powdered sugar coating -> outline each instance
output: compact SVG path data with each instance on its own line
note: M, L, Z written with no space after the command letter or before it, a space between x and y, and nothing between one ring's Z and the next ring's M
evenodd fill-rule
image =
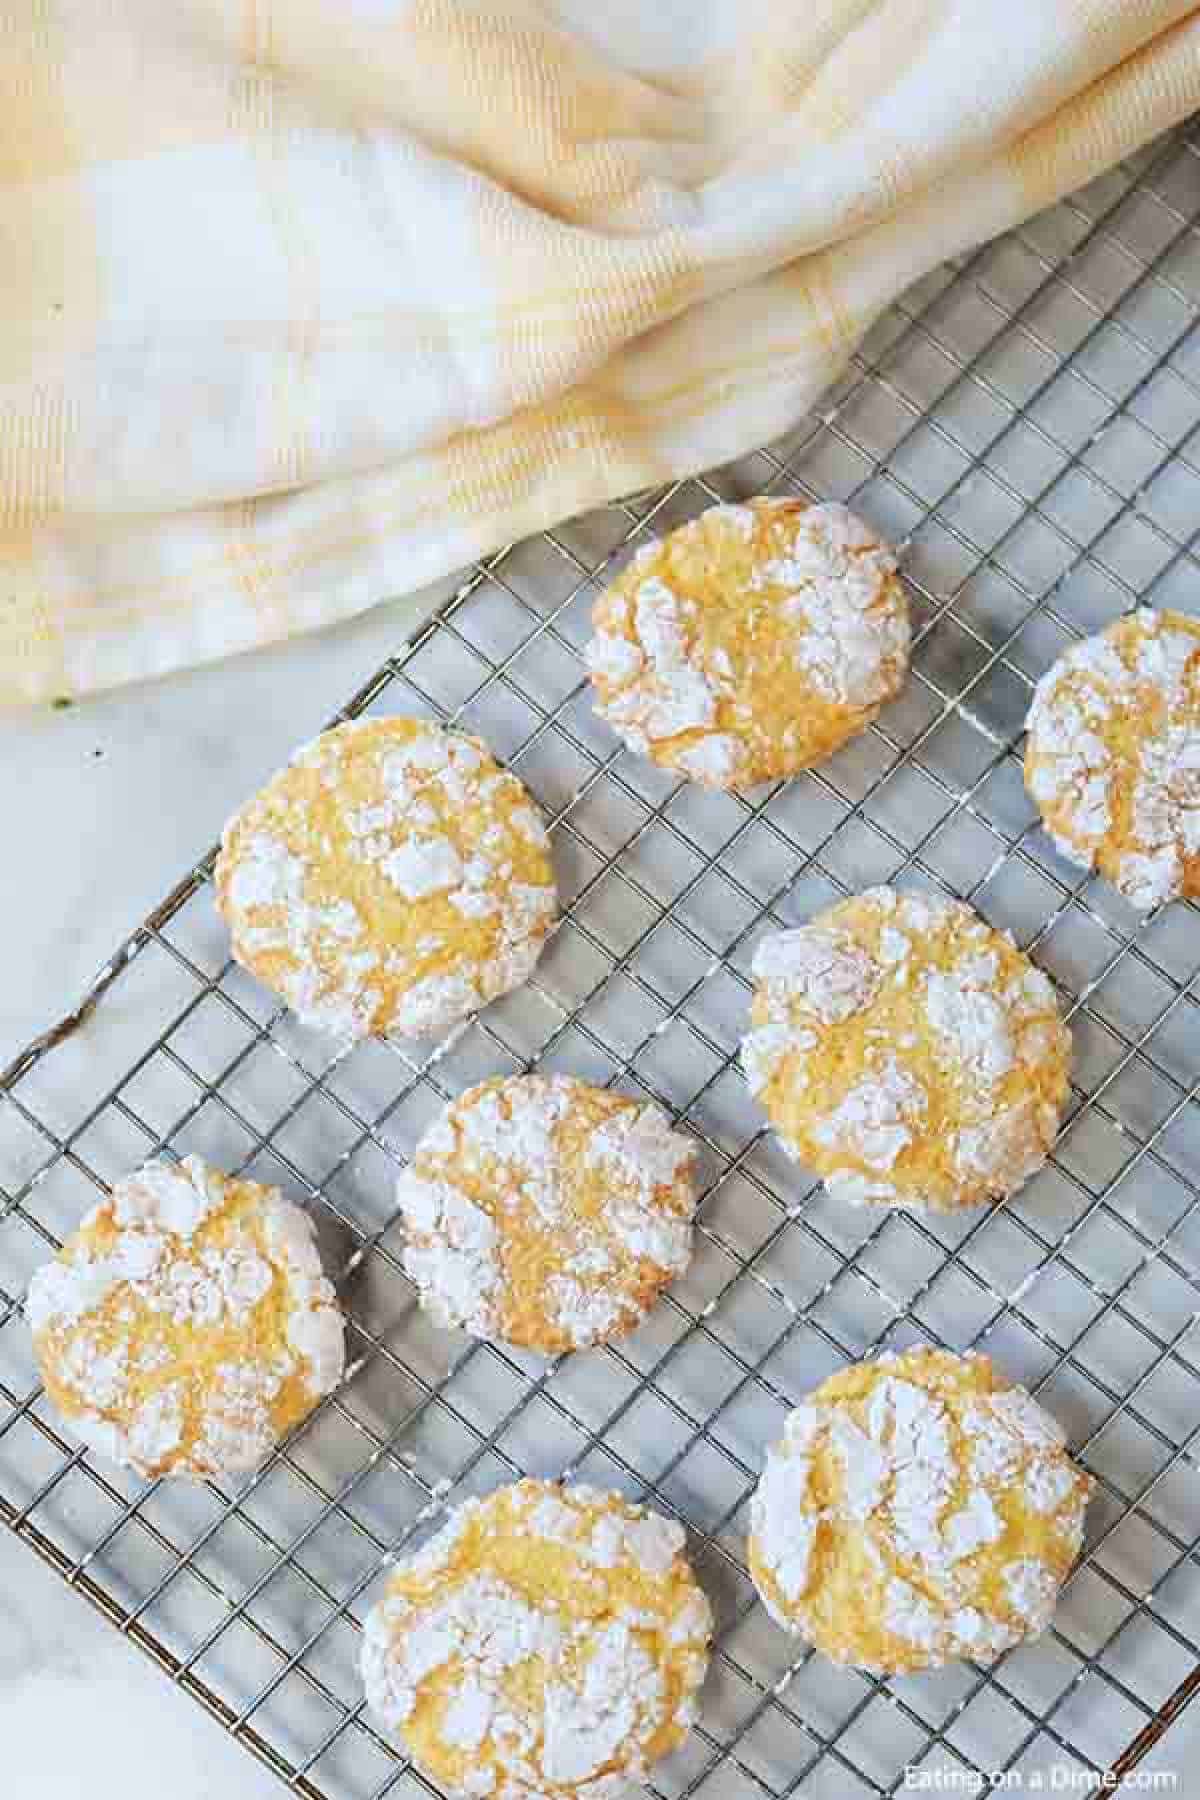
M1134 905L1144 910L1179 896L1200 893L1200 622L1178 613L1141 609L1067 650L1038 683L1027 721L1026 784L1057 846L1075 862L1099 870Z
M227 826L216 873L218 904L231 929L235 955L284 997L302 1020L348 1040L372 1033L412 1036L443 1031L529 977L556 914L556 897L546 832L519 780L498 769L482 742L412 718L355 720L325 733L301 751Z
M1078 1553L1091 1480L1070 1463L1058 1425L1022 1390L1008 1385L985 1357L918 1350L853 1366L823 1384L789 1416L783 1440L770 1451L751 1508L750 1568L765 1604L780 1624L809 1636L828 1656L882 1673L937 1667L964 1656L983 1662L1047 1627L1062 1581Z
M284 1433L341 1380L344 1360L343 1325L331 1286L322 1271L310 1220L272 1188L230 1179L192 1155L176 1165L153 1161L118 1184L30 1284L25 1308L47 1389L77 1433L113 1460L146 1475L235 1473L258 1466Z
M823 757L868 723L904 680L910 627L893 553L843 505L759 498L737 507L717 506L641 550L596 607L587 657L599 711L631 747L695 781L718 788L736 788L794 773Z
M958 901L879 888L838 904L804 927L767 936L758 946L752 966L757 985L741 1057L746 1078L791 1153L821 1173L831 1193L846 1201L947 1209L1010 1194L1041 1166L1053 1141L1067 1090L1070 1038L1058 1015L1052 984L1006 939Z
M911 1142L927 1109L923 1088L893 1059L885 1059L872 1077L849 1091L830 1115L814 1125L815 1140L833 1151L856 1153L871 1170L890 1171L904 1148Z
M792 1005L821 1025L839 1024L868 1006L880 982L880 970L866 950L846 934L812 925L767 936L757 948L751 970L771 1004Z
M685 1268L691 1253L694 1145L656 1108L564 1076L494 1079L468 1090L437 1117L398 1183L397 1196L408 1232L403 1264L432 1314L441 1324L551 1353L585 1346L633 1329L662 1286Z
M615 1800L685 1737L693 1722L712 1626L711 1612L687 1565L681 1528L612 1494L525 1480L457 1508L441 1531L394 1576L384 1597L367 1617L361 1663L368 1705L385 1729L399 1738L424 1770L449 1792L514 1800Z

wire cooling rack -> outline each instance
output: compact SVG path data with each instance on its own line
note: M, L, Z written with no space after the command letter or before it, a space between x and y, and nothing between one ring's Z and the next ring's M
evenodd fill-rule
M366 1044L336 1056L228 960L205 856L122 946L80 1009L0 1076L0 1516L298 1793L316 1800L435 1794L364 1716L356 1667L360 1623L384 1568L452 1501L530 1471L618 1486L685 1521L720 1627L700 1728L653 1780L670 1800L894 1795L921 1772L967 1785L1001 1770L1071 1781L1130 1771L1200 1686L1200 1466L1200 1026L1197 909L1181 903L1141 920L1110 890L1057 859L1022 792L1018 746L1032 682L1066 643L1142 600L1194 609L1200 493L1200 140L1185 130L1012 235L928 279L879 324L818 417L735 467L596 513L485 561L337 716L416 710L480 731L531 787L552 823L565 917L533 980L439 1049ZM743 1559L747 1504L766 1446L804 1390L848 1359L920 1341L986 1348L1060 1417L1097 1484L1085 1549L1050 1634L997 1664L884 1683L827 1663L778 1631L755 1601ZM960 1219L879 1214L832 1205L767 1137L734 1064L757 937L881 878L952 890L1013 933L1057 981L1076 1036L1074 1107L1051 1165L1013 1203ZM347 1384L245 1485L138 1483L64 1438L37 1384L20 1307L26 1278L111 1180L160 1148L247 1170L311 1205L351 1320ZM849 500L902 546L917 632L912 682L875 728L819 770L747 800L681 787L622 750L589 709L579 656L595 589L636 543L716 499L788 490ZM473 1080L537 1065L655 1095L701 1141L705 1180L694 1264L629 1341L548 1364L436 1331L419 1314L401 1268L393 1179L436 1107Z

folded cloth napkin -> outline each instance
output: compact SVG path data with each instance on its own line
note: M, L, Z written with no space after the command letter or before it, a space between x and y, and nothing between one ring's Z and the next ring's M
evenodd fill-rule
M97 689L282 638L424 584L498 545L610 498L731 458L787 429L840 370L861 333L912 279L1075 187L1200 105L1200 9L1171 0L322 0L0 0L0 698L23 702Z

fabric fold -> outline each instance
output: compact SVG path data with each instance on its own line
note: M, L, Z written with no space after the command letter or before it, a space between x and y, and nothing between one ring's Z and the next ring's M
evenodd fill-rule
M1200 11L1164 0L1081 0L1053 9L1029 0L667 0L584 6L581 0L179 0L0 0L0 698L12 704L89 691L267 643L424 585L501 544L619 495L731 459L790 428L841 370L864 331L912 280L1068 192L1175 123L1200 104Z

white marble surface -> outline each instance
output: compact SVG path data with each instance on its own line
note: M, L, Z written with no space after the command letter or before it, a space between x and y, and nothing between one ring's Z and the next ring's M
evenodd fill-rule
M215 836L229 811L402 642L412 605L392 605L332 631L224 665L122 692L63 711L0 716L0 766L7 823L21 855L0 870L0 1064L72 1005L100 962ZM267 1800L284 1788L28 1550L0 1527L0 1795L9 1800Z
M402 641L413 615L411 606L388 606L342 628L220 667L123 692L64 711L0 719L0 752L8 841L20 854L0 870L0 1065L70 1005L115 944L213 839L230 810L301 741ZM0 1529L0 1794L32 1800L225 1800L267 1800L284 1789L27 1550ZM1180 1774L1200 1753L1200 1704L1142 1767L1178 1774L1169 1792L1191 1795L1193 1779Z
M212 667L119 691L60 710L0 715L0 758L8 828L21 853L0 875L0 1066L71 1005L108 954L216 836L229 813L346 699L402 641L421 607L412 601L388 604L344 626Z
M279 1800L283 1787L89 1606L11 1535L0 1529L0 1791L14 1800L213 1800Z

